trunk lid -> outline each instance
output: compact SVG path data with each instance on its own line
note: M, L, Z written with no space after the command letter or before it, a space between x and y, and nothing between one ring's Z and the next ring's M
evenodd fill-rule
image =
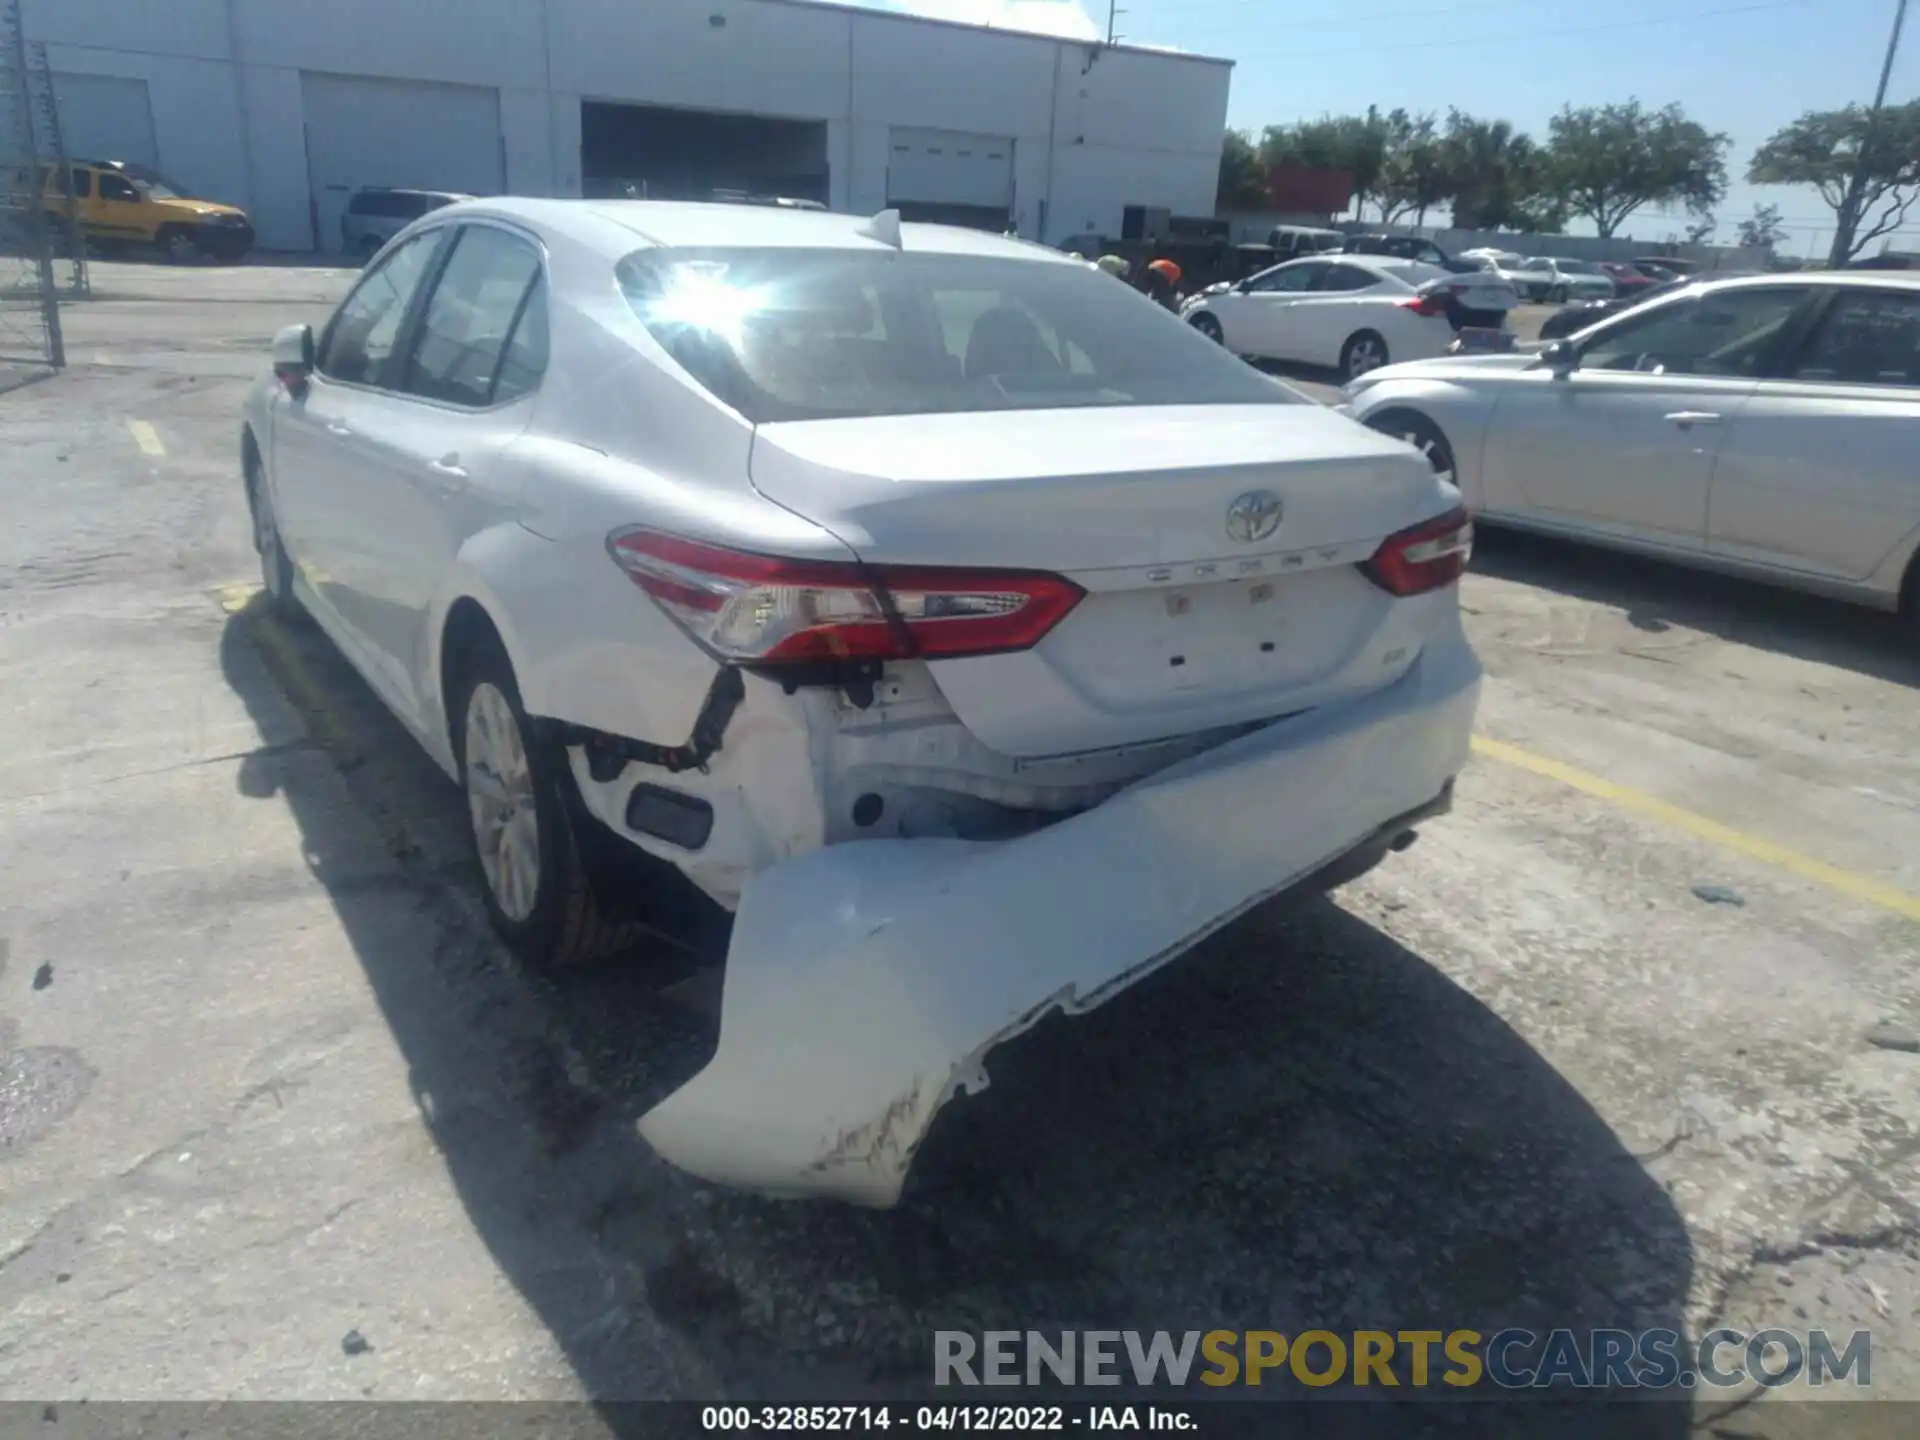
M1033 569L1069 576L1088 594L1033 650L931 662L929 668L963 722L989 747L1023 757L1096 750L1278 715L1389 682L1408 668L1438 616L1454 614L1452 590L1395 601L1356 570L1386 535L1433 515L1453 501L1415 451L1315 404L967 413L767 424L756 432L750 473L764 495L833 532L868 563ZM1229 510L1238 498L1263 490L1281 502L1278 526L1249 540L1229 532Z

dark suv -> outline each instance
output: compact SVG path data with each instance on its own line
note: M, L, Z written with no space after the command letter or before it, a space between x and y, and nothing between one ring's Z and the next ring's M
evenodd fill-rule
M1346 253L1386 255L1425 263L1456 273L1471 273L1481 268L1475 263L1450 257L1433 242L1417 237L1380 234L1349 236L1343 248Z
M350 255L368 259L406 225L432 211L470 197L461 193L379 187L362 187L354 192L341 219L342 248Z

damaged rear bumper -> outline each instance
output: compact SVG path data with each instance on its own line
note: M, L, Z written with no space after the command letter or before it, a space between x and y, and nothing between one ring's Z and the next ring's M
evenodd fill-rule
M1098 807L1015 841L877 840L828 846L760 873L748 882L736 917L724 981L719 1048L708 1066L639 1121L640 1134L666 1159L709 1180L766 1192L830 1196L878 1208L896 1203L915 1149L945 1101L985 1085L984 1054L1057 1008L1072 1014L1098 1005L1261 901L1388 843L1419 815L1444 807L1453 775L1465 764L1479 685L1479 665L1457 629L1393 685L1351 704L1303 715L1234 740L1141 780Z

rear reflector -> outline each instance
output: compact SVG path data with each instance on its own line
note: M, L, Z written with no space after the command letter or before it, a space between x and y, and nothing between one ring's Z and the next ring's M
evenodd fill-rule
M797 560L738 551L644 529L628 529L609 536L609 551L617 563L694 639L723 660L743 664L943 658L1021 650L1033 646L1077 604L1085 592L1066 578L1034 572L860 565L856 562Z
M1472 550L1473 525L1466 509L1460 508L1387 537L1372 557L1359 567L1377 585L1395 596L1412 596L1456 582L1465 569Z

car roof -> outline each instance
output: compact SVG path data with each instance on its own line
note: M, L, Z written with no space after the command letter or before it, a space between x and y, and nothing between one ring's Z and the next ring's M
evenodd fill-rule
M617 261L641 247L704 247L805 248L885 251L895 248L867 232L873 217L805 210L720 203L631 200L564 200L518 197L465 201L435 214L437 219L490 215L549 232ZM1082 264L1064 253L1030 242L958 227L906 222L899 225L903 251L991 256L1070 265Z
M1711 271L1697 272L1683 278L1692 284L1722 289L1811 284L1843 288L1884 289L1890 287L1920 290L1920 272L1884 271L1831 271L1822 270L1772 273L1742 273L1721 278Z

